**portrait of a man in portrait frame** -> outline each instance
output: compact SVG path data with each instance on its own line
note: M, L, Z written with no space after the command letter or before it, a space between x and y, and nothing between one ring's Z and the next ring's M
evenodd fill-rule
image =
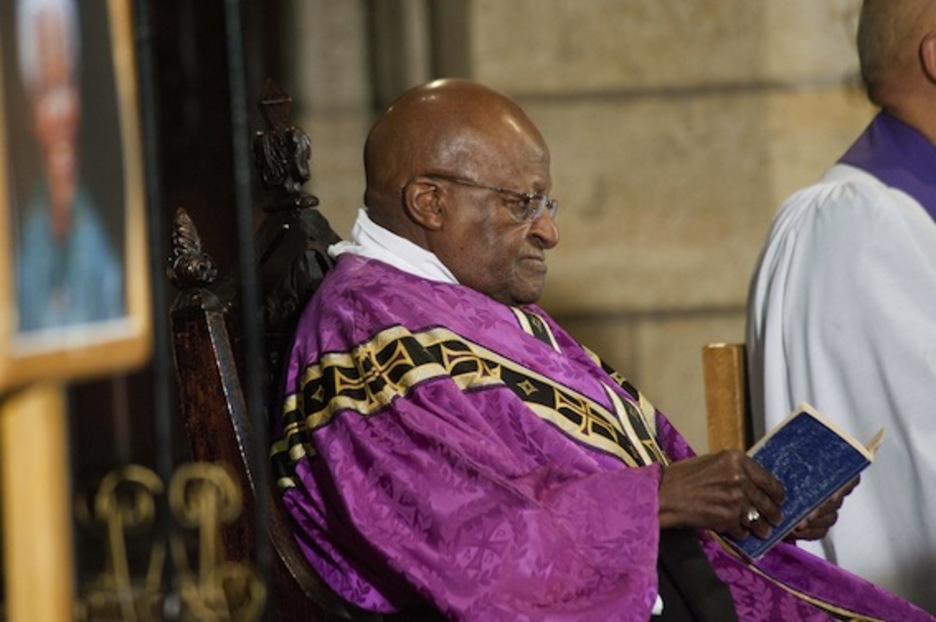
M41 373L45 377L85 375L137 358L148 348L149 319L141 164L129 0L13 0L0 6L0 68L3 74L0 128L4 176L0 185L0 214L8 225L1 284L9 294L1 314L4 361L0 369L0 385Z

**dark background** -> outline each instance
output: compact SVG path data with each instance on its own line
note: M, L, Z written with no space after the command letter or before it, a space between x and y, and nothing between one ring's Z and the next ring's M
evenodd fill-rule
M147 209L156 210L163 230L162 248L156 250L160 257L168 259L170 227L176 206L184 206L198 225L207 250L215 259L222 274L236 268L237 256L236 221L229 89L223 1L219 0L159 0L152 3L156 101L141 101L142 113L155 112L157 120L158 163L161 204ZM76 385L70 389L75 424L74 445L79 476L125 461L152 465L156 452L151 431L154 427L152 369L148 368L127 375ZM268 32L275 28L276 8L256 2L249 4L245 44L248 63L248 100L251 104L250 130L263 130L263 122L255 106L267 76L274 77L270 70L277 45ZM154 322L167 323L169 307L155 313ZM178 441L174 449L185 459L186 448ZM166 279L161 285L167 287L170 303L174 292ZM153 279L165 279L165 274L154 274Z
M158 205L149 205L164 232L155 251L165 267L170 252L169 237L175 208L184 206L196 222L208 252L213 256L222 275L236 269L238 244L235 204L233 146L228 67L228 43L225 31L225 3L221 0L148 0L149 17L141 16L152 33L154 80L151 85L156 97L140 100L141 115L155 114L156 126ZM129 374L73 385L68 390L72 446L72 469L76 498L91 494L103 476L118 466L133 462L156 470L159 452L170 453L173 464L180 464L191 457L177 415L174 386L164 383L152 365ZM247 64L247 95L250 132L265 129L257 105L267 78L276 80L278 42L275 35L279 13L275 3L255 1L245 3L243 50ZM105 545L102 530L80 525L76 527L78 588L103 569ZM155 405L168 393L172 411L172 443L160 447ZM166 287L164 307L155 309L153 321L167 327L169 306L175 294L163 271L156 271L153 287ZM138 553L146 556L148 544L143 542Z

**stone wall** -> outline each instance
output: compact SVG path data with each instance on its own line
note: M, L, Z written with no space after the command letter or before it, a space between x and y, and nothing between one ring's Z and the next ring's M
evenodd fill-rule
M385 10L388 0L341 2L294 0L287 33L293 90L301 106L299 122L314 136L314 189L339 233L347 235L363 190L360 149L372 118L377 86L386 84L375 72L390 56L409 69L400 80L415 83L448 67L511 95L523 105L550 143L553 159L553 196L560 201L561 244L551 253L549 281L543 303L574 334L618 368L673 420L699 450L706 448L700 350L706 342L743 340L745 300L749 278L772 216L785 195L817 178L854 138L874 113L858 88L853 38L859 0L443 0L397 0L395 41L374 45L394 16L372 19L377 3Z

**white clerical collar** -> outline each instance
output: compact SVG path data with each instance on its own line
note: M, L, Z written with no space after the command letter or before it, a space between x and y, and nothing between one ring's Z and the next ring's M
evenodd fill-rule
M392 232L373 222L368 216L365 208L360 208L351 233L352 241L341 241L329 247L328 252L333 257L346 253L363 256L381 261L413 275L439 282L458 284L457 280L451 272L439 259L435 254Z

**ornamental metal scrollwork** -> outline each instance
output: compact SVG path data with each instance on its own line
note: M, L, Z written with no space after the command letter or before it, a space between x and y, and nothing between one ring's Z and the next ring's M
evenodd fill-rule
M144 581L135 581L131 571L127 545L128 534L151 529L156 513L155 497L164 491L163 483L151 469L137 465L127 465L109 473L102 479L90 507L86 500L80 500L76 509L79 522L89 525L99 524L104 526L106 535L106 566L104 571L91 581L76 609L76 618L91 620L120 620L128 622L147 622L161 619L161 573L165 558L165 544L157 539L153 542Z
M220 542L220 526L235 521L242 511L242 494L229 468L224 463L189 463L179 467L173 475L168 492L169 506L177 525L195 536L194 544L180 532L165 538L153 537L142 578L131 567L128 542L131 535L152 530L156 515L156 498L166 490L161 480L151 469L138 465L127 465L108 473L101 481L92 499L78 501L76 511L80 524L102 526L105 533L105 569L84 588L75 608L75 620L146 622L161 620L167 598L177 602L181 620L249 622L261 618L267 595L265 583L248 563L226 560ZM175 572L175 584L167 589L163 582L167 542Z
M229 468L221 463L191 463L179 467L174 475L169 491L169 505L179 525L198 530L198 563L193 567L184 546L177 540L172 541L173 562L179 573L179 586L182 602L197 620L217 620L248 621L260 619L266 599L266 585L249 564L225 560L220 539L220 525L232 522L240 515L242 508L242 494Z

